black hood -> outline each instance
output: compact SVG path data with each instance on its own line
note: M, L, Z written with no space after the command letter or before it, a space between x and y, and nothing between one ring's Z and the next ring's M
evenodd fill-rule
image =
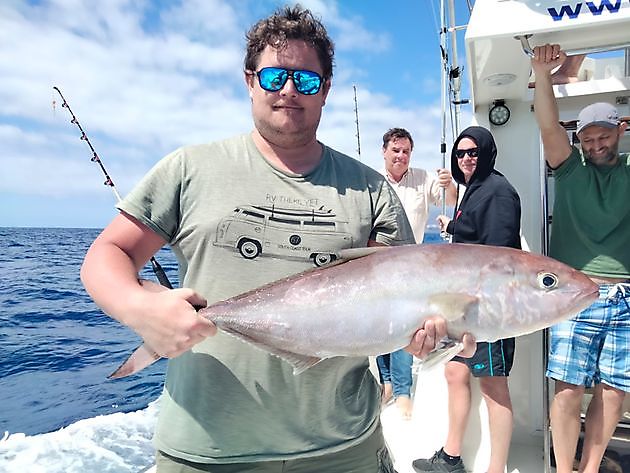
M479 150L476 169L468 185L475 180L483 180L493 172L496 159L497 149L494 139L490 131L483 127L477 126L471 126L462 131L454 143L451 154L451 172L453 177L458 184L466 185L464 175L458 165L458 160L455 154L458 144L463 138L470 138L476 143Z

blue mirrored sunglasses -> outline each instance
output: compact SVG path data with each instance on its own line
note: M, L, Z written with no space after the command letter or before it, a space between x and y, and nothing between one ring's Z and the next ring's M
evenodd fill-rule
M285 85L290 76L296 89L300 94L307 95L313 95L319 93L323 79L318 73L307 70L293 70L284 68L266 67L258 71L252 73L258 77L259 84L264 90L272 92L281 90Z

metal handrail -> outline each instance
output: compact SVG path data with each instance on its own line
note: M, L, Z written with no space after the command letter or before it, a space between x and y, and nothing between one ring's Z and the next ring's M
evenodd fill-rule
M590 54L630 48L630 42L621 43L577 49L571 49L564 51L568 56L586 54ZM520 41L524 53L530 57L534 57L533 49L529 43L529 39L533 34L525 34L523 35L518 35L514 36L515 39Z
M545 372L545 368L548 362L549 344L549 333L547 328L541 332L543 349L542 391L543 395L542 403L543 411L543 464L545 473L551 473L551 442L550 419L550 404L549 400L550 384ZM549 238L549 188L547 174L547 166L544 157L544 150L542 146L542 140L540 140L539 163L539 177L542 192L540 194L541 218L541 253L548 256Z

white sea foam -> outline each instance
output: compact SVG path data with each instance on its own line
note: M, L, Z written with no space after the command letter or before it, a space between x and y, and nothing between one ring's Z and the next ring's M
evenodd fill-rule
M129 413L117 413L80 420L66 427L54 432L30 436L20 433L5 433L0 442L0 471L7 473L84 473L88 472L111 473L136 473L144 471L154 463L154 448L151 441L154 429L159 404L157 400L150 403L147 408Z

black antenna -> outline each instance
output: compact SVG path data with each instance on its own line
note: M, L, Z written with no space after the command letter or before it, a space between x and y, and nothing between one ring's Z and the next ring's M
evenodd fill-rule
M113 181L109 175L102 161L96 152L89 139L65 98L58 87L54 86L53 89L58 93L62 100L62 108L66 108L69 112L72 118L70 122L78 127L81 133L80 139L88 144L92 154L91 161L98 164L105 178L104 184L111 188L118 202L122 200L117 190ZM173 288L164 270L154 257L152 256L150 260L152 268L160 284L170 289ZM55 101L53 99L53 106L55 105Z

